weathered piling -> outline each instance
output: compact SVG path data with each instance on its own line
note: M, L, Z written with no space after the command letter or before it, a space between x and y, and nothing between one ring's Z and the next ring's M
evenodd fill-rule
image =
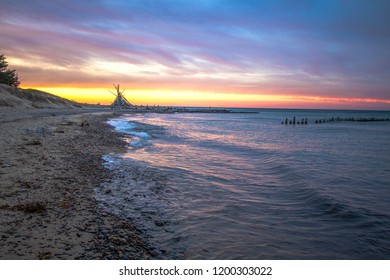
M331 122L372 122L385 121L389 121L390 119L390 118L377 118L373 117L369 118L356 118L352 117L348 118L332 117L333 118L323 119L318 119L314 122L317 124L319 124Z
M293 118L289 120L287 117L283 122L282 120L281 124L288 125L307 125L308 123L308 119L306 118L302 118L301 121L297 120L298 119L294 116Z
M314 121L315 124L333 123L336 122L375 122L390 121L390 118L378 118L374 117L366 118L356 118L352 117L346 118L334 117L330 117L332 118L321 118ZM295 116L291 119L286 118L284 121L280 122L285 125L306 125L309 123L308 118L303 118L299 121Z

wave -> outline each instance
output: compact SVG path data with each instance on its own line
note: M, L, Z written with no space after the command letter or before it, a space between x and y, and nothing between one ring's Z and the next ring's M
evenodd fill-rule
M148 133L144 132L135 132L131 131L127 133L136 137L146 139L151 138L151 137Z
M278 161L274 159L267 162L265 168L268 175L272 176L273 180L271 184L281 191L281 199L295 205L296 209L305 210L308 217L315 217L324 220L329 220L340 221L345 223L349 223L349 225L358 227L362 224L369 225L374 228L376 226L390 223L390 216L365 207L354 205L353 200L346 201L344 197L337 197L337 191L333 194L329 189L320 179L316 179L305 174L301 169L297 170L285 164L276 163ZM377 219L381 223L371 222L367 222Z
M125 133L130 133L128 132L136 127L136 125L135 124L127 121L123 121L116 119L110 119L112 120L108 120L107 123L114 127L117 131Z
M132 131L138 127L135 123L118 119L112 119L106 122L111 125L118 131L134 137L136 139L129 139L129 142L130 146L136 149L140 149L150 144L146 141L151 138L151 137L152 136L145 132L139 131Z
M364 138L365 134L337 129L327 131L314 127L310 130L301 128L286 129L273 124L277 117L271 121L243 119L238 115L225 116L219 120L217 115L152 115L147 118L135 115L111 120L113 127L129 136L129 156L119 157L120 162L115 165L115 159L105 158L107 164L113 167L120 181L114 181L101 190L102 199L113 211L135 220L151 242L161 251L174 258L176 251L184 252L188 258L306 258L310 256L317 258L386 258L390 257L388 236L390 222L385 199L388 194L387 181L376 175L385 173L388 169L388 157L383 157L385 163L379 166L359 154L350 154L348 138L351 133L364 144L374 137ZM381 133L374 140L384 147L386 138ZM362 164L366 171L363 178L359 177ZM113 201L109 201L106 188L110 188ZM332 141L339 138L348 139L342 142ZM377 156L383 148L377 150L372 148ZM149 148L134 151L151 144ZM254 248L264 245L261 251Z

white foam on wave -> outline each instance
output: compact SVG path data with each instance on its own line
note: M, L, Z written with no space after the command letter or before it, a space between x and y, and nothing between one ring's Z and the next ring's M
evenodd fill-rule
M132 147L138 149L143 147L147 145L146 144L147 142L143 139L138 139L131 141L130 144Z
M129 131L133 129L137 126L135 124L127 121L115 120L110 120L106 122L116 129L116 130L122 132L127 133L131 132Z
M144 132L130 132L128 133L139 138L147 139L152 137L148 134L149 133Z
M109 155L105 155L101 158L104 160L104 164L109 164L114 162L114 159Z
M133 131L134 127L135 129L137 124L126 121L115 119L113 119L106 122L111 125L116 129L114 130L116 130L135 137L137 139L135 139L130 142L130 146L137 149L141 148L147 145L148 144L147 140L152 137L147 133L145 132L141 132Z

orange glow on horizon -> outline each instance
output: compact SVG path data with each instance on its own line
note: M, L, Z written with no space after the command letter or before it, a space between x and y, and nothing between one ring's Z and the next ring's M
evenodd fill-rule
M388 110L390 107L390 100L386 100L367 98L354 98L294 95L272 94L223 93L215 92L191 91L163 90L127 89L124 93L127 99L134 105L150 105L173 106L227 107L256 108L317 108L330 109L335 108L356 109L376 106ZM112 103L115 97L105 88L55 87L36 87L36 89L47 92L71 100L82 103L108 105ZM113 91L110 87L109 90Z

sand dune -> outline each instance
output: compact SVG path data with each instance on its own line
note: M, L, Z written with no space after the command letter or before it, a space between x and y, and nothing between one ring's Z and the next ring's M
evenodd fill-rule
M72 108L81 107L81 105L75 102L41 91L33 89L22 89L8 86L4 84L0 84L0 107L23 108Z

